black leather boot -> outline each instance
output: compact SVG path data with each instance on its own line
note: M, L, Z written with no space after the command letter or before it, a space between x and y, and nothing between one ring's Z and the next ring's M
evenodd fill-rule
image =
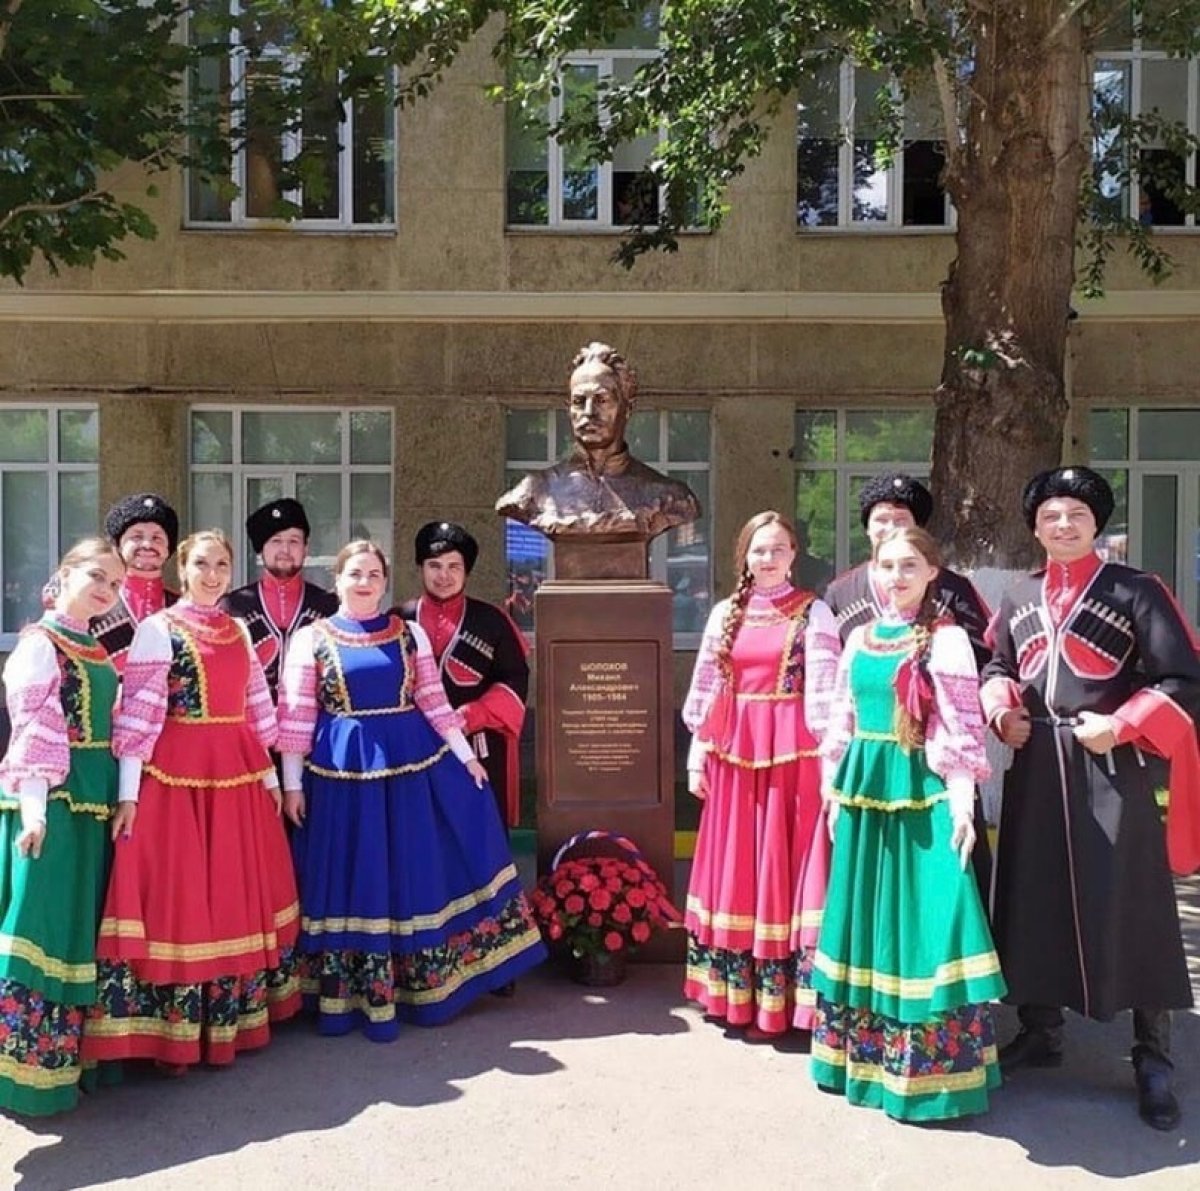
M999 1050L999 1060L1002 1071L1008 1073L1021 1067L1054 1068L1061 1066L1063 1058L1061 1027L1023 1027L1013 1039Z
M1179 1105L1171 1087L1171 1075L1174 1067L1169 1060L1141 1045L1136 1045L1132 1053L1137 1093L1138 1114L1142 1120L1152 1128L1163 1131L1173 1130L1179 1125L1181 1116Z

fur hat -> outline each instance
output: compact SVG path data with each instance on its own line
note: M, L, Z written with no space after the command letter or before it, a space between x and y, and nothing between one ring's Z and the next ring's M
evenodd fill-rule
M1026 485L1022 497L1022 506L1026 522L1032 532L1035 528L1038 508L1046 501L1058 497L1069 497L1081 501L1089 507L1095 519L1097 533L1102 531L1114 509L1115 499L1110 485L1099 473L1085 466L1072 466L1044 471L1034 476Z
M418 532L415 539L415 561L418 566L430 559L455 550L462 554L467 574L471 572L478 556L479 549L477 541L465 528L454 523L442 521L426 523Z
M174 554L178 543L179 528L178 517L174 509L160 496L154 493L139 493L125 496L110 508L105 517L104 525L107 536L114 545L118 545L122 536L132 525L140 523L155 523L163 529L168 539L168 554Z
M288 529L298 528L303 532L306 543L310 535L311 528L302 504L293 498L285 497L268 502L248 516L245 523L247 535L255 552L260 553L266 542L276 534Z
M886 473L869 478L863 485L859 493L860 515L863 528L867 526L871 511L876 504L886 503L904 506L910 510L917 526L924 527L930 519L933 509L933 499L928 489L914 478L904 473Z

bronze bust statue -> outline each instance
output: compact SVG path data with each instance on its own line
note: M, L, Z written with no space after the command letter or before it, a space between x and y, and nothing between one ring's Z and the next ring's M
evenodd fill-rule
M637 396L637 375L620 354L606 344L594 342L581 349L572 362L568 408L574 439L574 450L558 464L526 475L514 488L500 497L495 506L497 513L533 527L552 539L583 538L599 542L646 542L674 526L688 523L700 517L700 502L685 483L672 479L631 456L623 436Z

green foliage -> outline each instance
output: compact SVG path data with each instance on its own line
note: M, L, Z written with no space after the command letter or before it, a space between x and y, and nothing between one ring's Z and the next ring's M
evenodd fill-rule
M656 5L637 0L255 0L235 23L228 0L0 0L0 274L20 279L38 256L53 269L119 257L123 239L155 234L139 203L116 197L110 174L126 161L151 174L186 163L228 198L230 150L262 128L304 128L304 148L279 166L280 191L299 189L318 205L328 192L337 124L347 100L377 99L405 106L427 96L461 51L495 17L495 53L508 81L493 92L543 133L557 136L579 164L610 160L618 143L663 135L647 166L646 187L663 190L663 204L643 204L616 257L628 266L649 249L673 250L686 227L718 227L728 212L728 187L762 149L775 117L792 104L801 81L847 57L894 80L901 96L923 87L935 71L951 127L946 180L952 182L978 95L971 85L980 22L1024 20L1017 0L982 6L962 0L689 0ZM1086 285L1096 287L1113 246L1123 241L1153 277L1166 276L1171 259L1112 202L1114 188L1150 181L1180 210L1200 211L1200 205L1173 162L1195 150L1195 137L1153 112L1132 120L1114 104L1094 110L1095 177L1081 184ZM1200 52L1200 0L1063 0L1061 20L1077 22L1089 40L1122 35L1134 16L1156 45L1178 55ZM566 104L555 127L546 126L546 102L560 87L559 66L565 54L615 44L632 35L660 49L628 78L602 80L595 96ZM876 154L886 158L901 146L895 93L885 86L878 95ZM221 67L237 37L245 82ZM304 212L282 200L274 213L286 220ZM540 196L517 197L533 219Z
M189 53L173 37L181 6L174 0L10 0L0 7L0 216L0 274L21 279L36 256L51 266L92 264L99 255L113 260L121 255L116 245L127 236L153 237L154 225L137 205L117 199L106 176L125 161L137 162L150 172L166 169L178 156L185 117L178 85Z

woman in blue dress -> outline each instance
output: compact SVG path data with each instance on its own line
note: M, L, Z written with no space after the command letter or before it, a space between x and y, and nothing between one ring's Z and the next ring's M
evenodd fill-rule
M361 1024L372 1041L396 1038L401 1020L427 1026L447 1021L480 995L501 987L541 961L546 955L522 889L482 766L463 735L461 717L448 705L428 640L418 624L377 611L387 583L388 563L377 545L361 539L344 547L335 561L338 614L299 630L289 648L281 681L279 749L283 758L285 811L296 827L292 840L301 897L302 988L308 1004L318 1010L320 1032L340 1035Z

